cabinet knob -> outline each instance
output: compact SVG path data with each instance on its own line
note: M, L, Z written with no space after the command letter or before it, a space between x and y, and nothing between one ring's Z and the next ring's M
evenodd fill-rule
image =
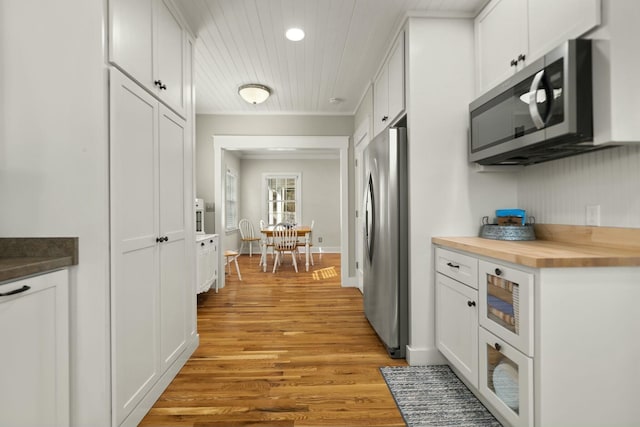
M205 243L203 242L202 241L201 246L205 246Z
M162 86L162 84L161 80L155 80L154 83L155 86L160 87Z
M163 237L157 237L156 240L156 242L163 242Z
M497 276L503 275L502 274L502 273L501 269L497 268L496 267L495 271L494 271Z
M169 240L168 236L164 236L163 240L165 241L165 242Z
M448 266L452 268L460 269L459 268L461 267L458 265L454 264L450 262L448 262L447 265Z
M213 243L213 240L210 240L210 243Z
M517 60L519 61L517 62L521 62L525 61L526 57L526 55L524 54L519 54Z
M511 68L512 67L516 67L518 63L519 62L515 59L512 59L510 63Z
M474 301L469 300L467 303L468 306L471 307L472 307L476 306L476 302Z
M495 343L494 346L495 350L500 351L501 349L501 345L499 343Z
M388 115L387 117L386 115L382 117L381 121L384 122L387 120L388 120Z
M167 88L168 87L164 84L162 84L161 86L160 84L160 89L162 90L166 90Z

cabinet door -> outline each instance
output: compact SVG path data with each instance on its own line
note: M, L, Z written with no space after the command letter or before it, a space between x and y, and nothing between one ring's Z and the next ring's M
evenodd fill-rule
M479 321L481 325L528 356L532 357L534 353L534 312L533 289L534 275L528 272L484 261L479 261Z
M154 70L152 53L153 45L153 27L152 0L109 0L109 60L140 83L147 86L152 84Z
M482 93L500 83L516 71L518 67L510 65L513 60L517 61L519 55L527 56L528 52L527 4L527 0L494 0L485 7L475 20L477 74L476 78L478 93ZM522 65L520 60L518 66Z
M116 70L112 69L110 89L110 123L111 231L112 261L111 294L113 405L118 426L155 383L159 375L159 342L158 245L157 241L158 219L157 184L158 180L157 121L158 102L139 86Z
M534 426L533 417L534 410L533 395L533 360L520 352L486 330L480 326L479 331L479 364L480 368L479 377L479 391L514 427L527 427Z
M388 88L388 68L385 64L380 74L374 83L374 107L373 105L374 113L374 135L376 135L386 128L388 121L388 95L389 97Z
M69 374L68 273L66 269L51 273L0 285L0 293L22 290L19 294L0 296L0 337L2 337L2 349L0 356L0 426L62 426L69 425Z
M160 235L166 240L160 244L160 280L161 352L163 364L168 365L174 361L186 344L187 305L190 300L189 295L190 291L186 263L185 214L185 121L161 104L160 108L159 131L159 205Z
M197 262L197 293L204 292L206 289L205 284L209 275L208 270L208 266L209 248L204 240L196 242Z
M156 0L155 9L156 34L154 48L154 53L156 57L155 81L160 82L159 96L173 109L184 116L184 59L183 54L185 47L182 27L165 0Z
M556 0L536 0L528 2L529 36L529 49L531 60L537 59L566 40L579 37L600 24L601 16L601 0L564 0L560 2Z
M394 47L388 63L388 112L389 120L392 121L399 116L401 112L405 109L405 74L404 31L399 36Z
M436 277L436 339L437 347L453 366L474 386L478 387L478 314L477 310L478 292L469 287L438 273Z

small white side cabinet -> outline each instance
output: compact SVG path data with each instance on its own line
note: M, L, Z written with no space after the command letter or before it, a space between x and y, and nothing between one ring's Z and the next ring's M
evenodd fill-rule
M450 362L472 385L478 387L478 322L477 259L437 247L435 251L436 259L436 341L437 347ZM467 274L472 271L472 275Z
M374 135L377 135L396 119L405 108L405 51L404 32L401 32L395 42L389 56L374 83Z
M201 293L206 292L217 283L218 277L218 267L219 263L218 256L218 235L215 234L211 235L202 235L197 237L196 241L197 263L197 293Z
M475 19L476 57L476 80L477 94L481 94L502 82L511 75L542 56L547 52L569 39L578 38L600 24L601 20L601 0L564 0L560 2L555 0L492 0Z
M186 37L177 15L169 0L109 0L109 61L115 65L161 99L164 103L185 118L185 63Z
M0 336L2 340L2 349L0 353L0 425L17 427L62 426L69 426L69 326L68 271L64 269L17 281L0 284Z

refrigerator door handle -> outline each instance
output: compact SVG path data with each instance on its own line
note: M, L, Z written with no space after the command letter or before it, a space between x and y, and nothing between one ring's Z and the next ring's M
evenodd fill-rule
M370 172L367 188L365 207L365 234L367 251L370 263L372 262L375 239L375 219L376 215L375 208L375 199L372 174Z

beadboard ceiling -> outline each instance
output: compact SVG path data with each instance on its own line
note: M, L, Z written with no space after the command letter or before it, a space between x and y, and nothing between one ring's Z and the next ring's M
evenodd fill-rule
M198 114L353 114L377 71L391 41L408 13L414 15L474 17L489 0L175 0L178 7L197 38L195 52L196 109ZM238 86L248 83L257 83L269 86L273 91L272 95L264 104L252 105L242 100L237 93ZM290 27L300 27L306 32L306 38L298 43L285 39L284 32ZM332 103L330 98L338 98L342 102Z

